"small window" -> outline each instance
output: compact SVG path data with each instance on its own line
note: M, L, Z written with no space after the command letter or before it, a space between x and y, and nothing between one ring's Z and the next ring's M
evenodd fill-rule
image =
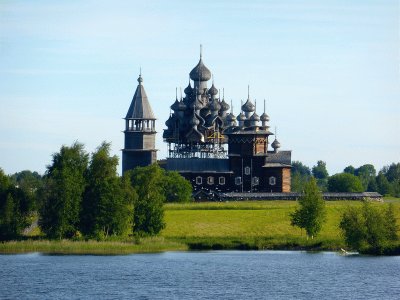
M210 176L207 178L207 182L209 185L213 185L214 183L214 177Z
M246 166L248 167L245 167L244 171L245 175L250 175L250 171L251 171L250 167Z
M272 176L269 178L269 184L271 185L275 185L276 183L276 177Z
M219 185L225 185L225 177L219 177Z
M235 179L235 183L236 185L240 185L241 183L241 177L236 177Z
M196 183L197 185L201 185L202 183L202 177L198 176L197 178L196 176Z
M253 185L259 185L259 178L257 177L253 177L252 180Z

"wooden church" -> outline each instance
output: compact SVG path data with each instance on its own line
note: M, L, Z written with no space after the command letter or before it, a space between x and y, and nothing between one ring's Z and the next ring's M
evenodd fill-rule
M165 123L166 127L163 133L163 138L168 147L168 157L162 166L168 170L177 171L192 183L194 195L216 195L230 193L289 193L291 178L291 151L284 151L280 150L281 145L276 138L270 143L271 138L275 135L270 131L269 121L270 119L265 110L265 101L263 113L259 116L256 111L256 106L250 98L249 89L246 102L242 104L240 113L235 116L231 107L220 94L213 81L208 88L208 83L211 79L211 71L206 67L200 53L200 59L198 63L191 71L188 85L184 90L184 96L177 97L171 107L171 115ZM143 85L143 79L139 75L137 88L125 119L125 146L123 150L122 168L124 172L138 166L145 166L156 162L155 136L156 138L155 123L156 119L152 110Z

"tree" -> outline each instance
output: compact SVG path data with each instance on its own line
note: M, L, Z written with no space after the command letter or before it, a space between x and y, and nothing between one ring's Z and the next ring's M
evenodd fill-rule
M43 191L41 193L43 200L43 204L40 210L39 226L46 235L51 238L65 238L72 237L79 229L80 213L83 194L86 185L85 174L88 163L88 156L84 149L83 144L76 142L70 146L62 146L60 152L53 154L52 164L47 167L47 171L45 175Z
M395 217L393 205L389 205L385 208L381 208L368 202L364 202L362 207L350 207L347 211L343 213L339 227L340 227L344 236L347 245L353 249L363 252L379 254L383 253L383 248L391 242L398 240L396 219Z
M297 161L293 161L292 163L291 176L291 190L295 192L303 192L305 184L308 182L311 176L311 172L310 168L302 164L301 162Z
M354 176L355 172L355 168L351 165L349 166L348 166L342 171L345 173L353 174Z
M132 231L134 192L131 186L126 184L126 178L119 178L117 174L118 156L110 156L110 143L103 142L92 155L89 167L86 175L87 183L82 203L81 222L80 227L82 232L87 235L99 238L105 238L111 235L120 235L127 234Z
M313 166L312 171L313 176L318 179L327 179L328 175L329 176L328 172L326 168L326 162L319 160L316 166Z
M316 166L313 166L312 171L313 176L317 179L317 184L321 191L326 191L327 189L327 180L329 175L327 170L326 167L326 163L323 161L319 160Z
M14 186L0 168L0 240L7 240L16 238L21 235L22 231L29 223L33 210L33 197L20 188Z
M164 211L163 204L165 200L165 196L163 188L164 171L156 163L146 167L136 167L131 174L131 180L138 197L135 203L133 232L139 235L157 235L165 226L164 219Z
M364 189L362 184L359 178L356 176L349 173L339 173L341 174L336 174L332 176L328 179L328 188L329 192L362 192Z
M167 171L164 176L163 183L166 202L190 202L192 199L192 186L188 180L181 176L178 172L174 171Z
M382 171L381 170L376 178L376 181L378 192L383 195L388 195L392 194L392 187Z
M365 242L366 230L364 223L365 223L361 210L355 207L349 207L343 214L339 226L343 233L346 244L353 249L358 250L364 247Z
M311 178L309 182L305 186L304 193L299 200L300 207L296 209L294 213L291 214L291 225L306 229L307 236L312 238L318 234L321 229L324 222L326 218L325 203L319 190L315 179Z
M366 165L361 166L355 170L354 176L355 175L360 178L362 184L364 188L363 191L368 190L368 185L369 187L370 182L374 180L376 176L376 171L373 165L369 164L364 164Z

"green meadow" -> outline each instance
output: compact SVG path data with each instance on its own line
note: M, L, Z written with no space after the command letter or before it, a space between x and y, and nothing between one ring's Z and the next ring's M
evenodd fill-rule
M327 220L318 236L313 239L307 239L305 232L290 225L290 213L294 211L297 205L296 201L244 201L242 202L218 202L178 204L165 204L165 215L166 227L158 237L138 238L127 238L120 240L115 238L105 241L44 240L41 236L39 230L35 229L31 235L23 240L0 243L0 253L17 253L38 252L56 254L83 254L106 255L154 252L217 249L253 249L257 250L268 249L309 250L338 250L346 247L338 227L342 213L350 206L361 206L361 201L326 201ZM400 224L400 200L395 198L387 198L384 202L390 202L394 204L398 224ZM378 206L385 204L379 203L374 203Z
M307 238L304 231L290 225L290 213L294 211L297 205L296 201L247 201L243 202L209 203L174 204L166 205L166 226L161 235L167 239L187 244L190 249L297 249L320 250L337 250L341 248L346 248L338 226L342 214L350 206L361 206L361 201L326 201L327 215L327 220L318 236L312 240ZM394 205L398 223L400 223L400 202L395 199L391 199ZM381 202L374 205L383 205Z

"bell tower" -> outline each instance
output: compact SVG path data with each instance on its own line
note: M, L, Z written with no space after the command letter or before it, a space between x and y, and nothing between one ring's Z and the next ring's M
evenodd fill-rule
M157 158L155 146L155 136L156 138L155 123L156 119L151 108L148 98L143 85L143 80L140 73L138 80L138 85L125 118L125 127L124 134L125 136L124 149L122 149L122 172L133 169L138 166L147 166L157 161Z

